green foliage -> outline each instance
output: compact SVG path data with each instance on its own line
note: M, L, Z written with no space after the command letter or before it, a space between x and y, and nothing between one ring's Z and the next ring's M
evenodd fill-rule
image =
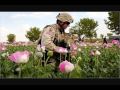
M81 21L77 23L76 22L75 26L73 26L70 30L71 33L77 33L79 36L84 35L88 38L90 38L90 39L94 37L97 37L96 28L98 25L97 21L94 21L94 19L84 18L79 20Z
M119 26L120 16L120 12L118 12L112 11L114 12L110 12L108 13L109 17L108 15L108 20L105 20L105 24L107 25L108 29L112 30L111 31L111 32L115 32L116 34L120 34Z
M35 42L37 40L38 40L39 37L41 32L39 29L40 28L35 27L31 28L30 28L29 32L28 30L26 36L25 34L26 38L28 38L30 41Z
M105 38L104 37L104 35L102 34L100 34L101 39Z
M13 34L9 34L8 36L7 34L8 41L9 43L13 43L15 40L16 36Z
M71 72L68 74L64 74L59 71L56 73L53 72L54 68L54 64L47 64L46 66L42 66L42 61L40 58L36 58L34 57L35 51L35 46L7 46L7 50L2 53L9 52L9 54L11 54L17 51L22 51L27 50L30 52L31 52L30 58L28 62L28 63L22 65L21 72L21 78L58 78L56 79L63 78L99 78L118 78L119 76L119 67L120 53L120 49L116 46L114 44L114 46L110 48L106 48L100 47L98 49L101 53L101 55L97 56L90 56L90 52L93 48L94 49L96 48L92 46L87 46L86 48L82 47L80 52L78 54L74 59L71 59L71 64L72 62L75 66L75 69ZM0 75L1 78L18 78L19 72L15 70L20 67L19 66L19 65L15 63L10 61L8 58L9 57L1 57L2 54L0 54L0 67L1 65L0 72L1 72Z

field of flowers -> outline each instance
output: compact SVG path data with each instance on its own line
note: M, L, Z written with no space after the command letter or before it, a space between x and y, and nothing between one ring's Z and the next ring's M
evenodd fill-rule
M43 61L38 57L35 56L35 52L36 48L35 45L7 45L1 44L0 47L0 77L3 78L119 78L120 74L119 72L120 70L120 43L117 41L115 40L110 43L106 44L98 43L100 42L90 43L80 43L76 50L77 54L76 56L73 55L71 59L72 60L66 60L60 63L59 68L59 72L55 73L53 71L54 67L54 63L47 64L47 60L45 63L45 66L42 66L41 62Z

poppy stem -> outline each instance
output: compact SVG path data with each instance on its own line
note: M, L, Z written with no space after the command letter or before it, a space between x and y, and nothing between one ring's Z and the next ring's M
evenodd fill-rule
M19 74L19 78L21 78L21 74L22 68L22 64L19 65L20 69Z
M61 52L60 54L60 63L61 61Z
M46 61L45 62L45 66L46 66L48 61L50 57L47 57Z
M66 61L67 54L65 54L65 59Z
M45 65L45 52L44 54L44 67Z

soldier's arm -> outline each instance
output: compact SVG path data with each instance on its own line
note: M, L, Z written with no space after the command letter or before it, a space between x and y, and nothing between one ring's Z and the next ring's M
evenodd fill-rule
M45 48L48 50L50 50L54 51L57 46L54 44L52 39L55 37L55 32L54 28L50 27L46 27L48 28L44 28L44 31L42 35L41 42L44 46L45 44Z

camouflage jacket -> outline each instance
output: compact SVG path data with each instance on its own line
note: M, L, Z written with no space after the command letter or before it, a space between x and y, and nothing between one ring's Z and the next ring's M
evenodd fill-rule
M39 39L38 40L39 43L41 43L41 45L44 45L46 49L46 50L50 50L54 51L56 48L60 46L60 47L64 47L67 43L63 45L58 42L64 42L62 41L67 42L65 37L65 33L64 32L60 32L58 24L51 24L53 25L48 25L45 27L44 28L41 34L40 35Z

